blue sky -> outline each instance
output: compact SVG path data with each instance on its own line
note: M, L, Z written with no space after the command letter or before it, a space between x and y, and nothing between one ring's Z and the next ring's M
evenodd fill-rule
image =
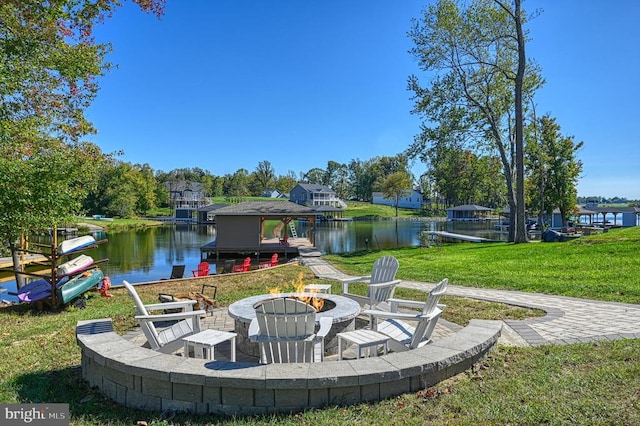
M429 2L422 0L214 0L167 0L165 15L159 20L128 4L96 31L98 41L112 41L114 50L109 59L119 66L100 80L101 90L88 113L100 133L90 138L106 152L124 150L121 160L133 163L147 163L156 170L199 167L219 176L244 168L252 173L260 161L269 161L278 175L305 172L314 167L325 169L329 160L346 163L353 159L367 160L376 156L392 156L406 149L419 131L419 118L411 115L411 93L406 90L408 75L421 73L408 51L412 45L406 34L412 21ZM525 1L527 11L543 10L528 26L532 39L526 50L540 65L547 84L537 94L537 113L555 116L563 133L586 143L577 156L585 164L578 188L579 195L621 196L640 200L640 180L637 170L640 157L636 105L640 90L636 80L639 65L637 18L640 14L640 1L585 2L579 7L571 0ZM417 176L426 169L419 163L412 168Z

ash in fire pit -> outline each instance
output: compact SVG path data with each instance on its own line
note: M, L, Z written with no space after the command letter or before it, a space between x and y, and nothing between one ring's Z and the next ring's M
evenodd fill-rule
M336 334L341 332L355 329L355 319L360 311L360 306L354 301L345 297L331 294L319 293L280 293L278 294L264 294L243 299L230 305L228 309L229 314L234 320L237 337L237 349L244 353L255 356L259 355L257 344L249 341L248 332L250 321L256 317L254 307L257 304L269 299L283 297L309 298L314 297L323 299L324 305L321 311L317 313L316 318L331 317L333 324L331 330L325 339L325 350L327 354L337 354L337 339Z

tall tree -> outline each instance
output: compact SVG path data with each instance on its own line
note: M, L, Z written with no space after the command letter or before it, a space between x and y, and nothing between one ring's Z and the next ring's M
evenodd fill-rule
M351 160L348 167L349 173L349 181L352 188L353 194L359 201L370 201L372 197L372 193L374 184L378 175L376 164L377 159L374 158L366 161L364 161L357 159Z
M326 172L320 168L313 168L306 172L303 179L304 183L325 185Z
M385 178L382 187L382 193L385 198L391 198L394 200L396 219L398 216L398 206L400 197L412 190L412 183L411 178L408 173L400 171L391 174Z
M349 198L348 177L348 168L346 164L340 164L340 166L335 172L335 177L333 182L332 187L336 193L337 197L343 200Z
M236 171L233 175L225 175L224 193L226 197L239 198L245 197L249 195L249 185L250 177L248 171L242 168Z
M154 176L154 172L150 165L145 163L144 165L137 164L133 166L134 172L135 186L137 195L136 200L136 207L135 209L138 214L144 215L147 211L156 207L157 205L157 196L156 181Z
M575 208L577 200L577 182L582 169L582 162L576 159L576 153L583 146L583 142L575 143L573 137L561 135L560 128L555 119L546 114L536 123L540 130L540 140L531 139L527 146L527 157L531 172L528 178L531 182L529 186L536 189L533 205L539 209L539 217L545 212L549 218L555 208L559 208L562 218L563 226L567 226L567 220Z
M324 184L329 186L335 189L338 183L340 176L341 171L345 166L342 164L331 160L328 161L324 179Z
M425 11L421 20L416 20L409 34L416 46L410 51L419 60L420 68L431 76L429 87L423 88L415 75L409 78L409 87L414 93L415 107L413 112L425 117L421 135L416 138L409 151L414 155L422 151L433 141L447 137L458 142L463 141L476 149L486 149L481 143L486 140L491 148L497 149L502 163L511 215L510 240L517 242L527 242L524 212L523 99L531 99L542 81L534 64L526 61L525 51L526 33L523 29L525 21L520 5L521 1L475 0L469 3L458 0L440 0ZM426 123L435 123L432 128Z
M276 177L274 169L269 161L261 161L252 175L252 177L255 182L255 186L254 195L260 195L264 191L268 189L273 189L274 185L275 185Z

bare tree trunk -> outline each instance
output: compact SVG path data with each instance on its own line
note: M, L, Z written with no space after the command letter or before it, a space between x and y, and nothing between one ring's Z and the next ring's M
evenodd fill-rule
M521 11L521 0L514 0L515 7L514 16L516 26L518 42L518 67L515 82L515 122L516 144L516 208L517 206L514 241L516 243L528 242L525 217L525 202L524 189L525 185L524 170L524 157L523 124L524 120L523 111L522 89L524 78L526 61L524 36L522 28Z
M509 220L508 237L508 241L514 242L515 236L515 225L517 218L517 211L516 200L515 195L513 189L513 179L510 175L506 177L507 187L508 190L507 193L509 209Z

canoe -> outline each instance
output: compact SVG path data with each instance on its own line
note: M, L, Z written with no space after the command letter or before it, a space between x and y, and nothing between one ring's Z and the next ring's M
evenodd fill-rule
M97 286L101 282L104 277L103 272L98 268L86 271L57 288L56 292L58 299L61 303L68 303L92 288Z
M67 254L76 250L86 247L96 243L95 237L88 235L83 236L67 240L66 240L59 244L58 250L58 254Z
M69 275L82 270L94 263L93 258L87 255L83 254L75 258L58 266L57 270L58 276Z
M44 279L39 279L24 286L18 290L17 296L20 301L28 303L43 300L51 297L51 283ZM66 278L57 283L58 288L63 285L67 280Z

